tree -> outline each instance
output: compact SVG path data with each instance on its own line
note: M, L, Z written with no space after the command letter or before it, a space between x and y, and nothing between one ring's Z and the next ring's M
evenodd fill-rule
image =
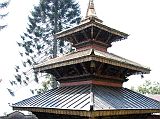
M22 38L22 42L17 42L17 43L21 50L20 55L21 56L23 60L22 59L23 69L22 66L15 66L16 73L15 77L17 81L21 84L28 85L31 79L31 75L34 75L34 79L37 83L38 82L38 78L36 74L33 73L33 68L32 70L33 65L38 64L38 63L50 58L54 57L59 53L63 53L64 50L66 46L70 46L70 44L66 42L58 41L57 40L55 36L55 32L56 33L72 26L80 22L80 9L78 3L75 2L75 0L41 0L38 6L35 6L33 11L32 11L30 16L28 17L29 21L27 29L27 31L23 33L24 34L20 37ZM11 84L18 84L13 81L11 81Z
M160 94L160 83L158 82L151 82L150 80L146 80L144 84L139 86L138 86L137 90L134 90L142 94Z
M35 92L39 94L42 93L43 93L50 89L54 88L59 87L59 81L58 83L53 75L46 75L46 80L42 82L42 84L40 88L33 90L32 89L30 90L32 93L33 95ZM53 82L54 81L56 82Z
M8 6L9 2L10 1L5 1L7 2L0 3L0 10L6 8ZM8 13L0 13L0 19L2 19L7 16ZM7 26L7 25L0 24L0 30L1 30Z

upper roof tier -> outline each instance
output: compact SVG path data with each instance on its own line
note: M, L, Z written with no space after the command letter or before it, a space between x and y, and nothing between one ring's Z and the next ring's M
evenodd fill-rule
M86 15L85 19L82 20L80 24L72 28L70 28L66 30L59 32L56 35L57 39L64 40L74 43L72 44L78 49L82 49L80 48L90 46L90 44L94 45L96 47L102 47L106 50L109 46L110 47L112 42L114 42L126 39L129 35L125 33L119 31L115 29L111 28L107 26L102 23L103 21L99 19L96 15L96 13L94 7L93 0L90 0ZM94 49L96 49L95 47Z

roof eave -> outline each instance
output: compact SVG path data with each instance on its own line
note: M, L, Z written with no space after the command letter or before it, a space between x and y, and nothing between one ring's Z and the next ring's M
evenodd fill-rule
M116 115L120 116L124 115L139 114L143 114L158 113L160 112L160 109L128 109L116 110L118 109L114 110L92 110L94 111L86 110L77 110L61 109L45 108L29 107L13 107L13 110L31 111L32 112L40 112L57 114L70 115L76 116L91 117L98 117L102 116L100 117L109 116L118 116Z
M121 62L114 60L109 60L102 57L96 56L86 56L82 57L78 57L78 58L65 61L53 63L48 64L44 65L38 65L33 68L35 71L36 72L42 72L49 69L60 67L68 65L71 65L84 62L91 61L92 61L92 60L101 62L109 64L116 66L122 67L130 69L137 71L137 73L145 74L149 74L151 70L149 68L137 66L123 62Z
M85 23L80 24L72 28L67 29L63 31L57 33L56 36L58 39L62 38L77 32L87 28L91 26L94 26L105 31L112 33L121 37L124 39L126 39L129 35L123 32L121 32L115 29L109 27L101 23L94 21L91 20Z

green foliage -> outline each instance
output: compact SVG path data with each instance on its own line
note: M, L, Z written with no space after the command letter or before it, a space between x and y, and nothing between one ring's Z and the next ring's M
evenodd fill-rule
M2 9L7 7L10 1L6 1L2 3L0 3L0 11L2 10ZM0 19L2 19L8 15L8 13L2 13L0 12ZM0 30L1 30L7 26L8 25L0 25Z
M63 52L64 48L61 48L65 45L62 41L58 42L58 46L53 46L56 41L55 37L55 33L65 29L66 28L70 27L74 24L76 24L80 22L80 14L79 5L73 0L59 0L56 2L52 0L41 0L41 1L38 6L35 6L33 11L32 11L30 16L28 18L29 22L28 24L27 31L21 36L22 40L22 42L17 42L18 46L25 50L23 54L21 51L21 55L23 58L26 54L25 58L27 57L26 63L27 63L31 66L36 64L40 62L49 57L51 57L56 54L59 53ZM57 53L56 50L58 47L59 51Z
M160 94L160 83L158 82L151 82L150 80L146 80L144 84L139 86L138 87L136 91L142 94Z
M55 77L54 77L51 75L46 75L46 81L43 81L41 87L37 89L33 90L30 90L32 94L37 93L38 94L43 93L52 88L56 88L58 85L57 81L56 81Z
M31 15L28 16L28 27L26 28L26 32L24 32L21 36L22 41L17 43L20 48L20 53L19 53L22 58L22 66L19 66L19 68L15 67L16 73L15 79L20 83L18 84L23 84L27 85L33 78L32 76L34 76L34 81L38 82L39 77L36 74L35 76L32 67L35 65L47 59L52 58L56 55L55 54L67 52L69 51L66 46L65 45L69 43L57 41L57 39L56 39L54 34L57 32L61 31L74 25L75 25L80 22L80 12L79 5L74 1L76 0L40 0L40 3L36 6L33 7L35 8L31 11Z

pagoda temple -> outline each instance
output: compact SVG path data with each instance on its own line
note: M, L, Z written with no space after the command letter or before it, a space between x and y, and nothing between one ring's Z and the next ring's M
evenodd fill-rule
M76 51L67 54L60 57L52 58L33 67L35 72L47 73L53 75L60 83L60 87L55 88L43 93L24 100L14 104L12 106L14 110L21 110L30 111L36 115L40 119L145 119L153 113L160 113L160 102L157 101L123 87L122 86L124 82L128 81L128 77L132 75L143 74L150 74L150 69L141 65L137 63L108 52L108 48L111 47L113 42L115 42L127 39L128 34L119 31L115 29L109 27L103 24L103 21L98 18L95 11L93 0L90 0L89 3L85 19L82 20L80 24L72 28L63 31L56 34L57 39L66 41L71 42L76 49Z

